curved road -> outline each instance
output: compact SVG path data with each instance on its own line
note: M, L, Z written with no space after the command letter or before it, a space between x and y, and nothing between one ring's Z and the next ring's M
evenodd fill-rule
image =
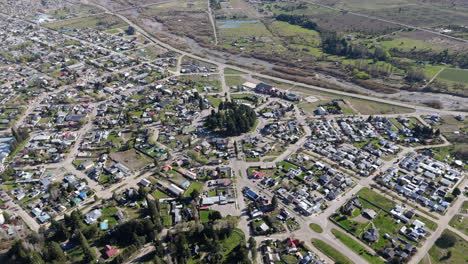
M208 63L214 64L220 68L228 67L232 69L244 72L248 74L255 75L264 78L293 85L300 86L314 90L362 99L388 104L415 109L418 114L434 114L436 113L442 115L460 115L467 116L468 113L459 111L441 110L435 109L428 107L413 105L407 104L409 103L398 102L381 98L377 98L368 96L351 93L328 89L316 86L288 80L259 73L259 72L250 71L240 67L223 63L210 59L204 58L182 50L173 47L165 43L154 37L138 25L131 21L125 16L110 10L103 6L87 0L86 3L104 9L108 13L118 17L137 30L144 36L156 44L170 50L174 51L184 56L187 56Z

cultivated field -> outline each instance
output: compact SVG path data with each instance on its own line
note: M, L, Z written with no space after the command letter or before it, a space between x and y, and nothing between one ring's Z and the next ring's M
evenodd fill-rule
M451 68L453 69L444 69L438 76L438 78L444 80L448 81L461 83L468 84L468 70L459 69L455 69Z

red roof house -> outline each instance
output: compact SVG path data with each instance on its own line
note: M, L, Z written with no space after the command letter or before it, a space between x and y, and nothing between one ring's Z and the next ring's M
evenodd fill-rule
M105 248L105 253L108 258L110 258L117 254L118 252L118 250L113 248L109 245L106 245Z

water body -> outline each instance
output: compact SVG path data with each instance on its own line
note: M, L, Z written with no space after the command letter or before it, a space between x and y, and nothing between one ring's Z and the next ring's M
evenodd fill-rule
M219 28L236 28L243 24L251 24L261 22L258 20L226 20L228 21L223 21L217 22L220 24Z

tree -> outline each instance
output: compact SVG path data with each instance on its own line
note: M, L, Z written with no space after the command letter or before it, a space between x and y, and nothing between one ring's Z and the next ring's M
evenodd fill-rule
M146 187L140 185L138 191L138 192L140 199L145 199L148 194L148 189L146 189Z
M76 210L74 211L72 211L72 212L68 218L65 218L65 224L73 231L77 230L81 230L82 224L82 216L80 211ZM67 221L68 219L68 223Z
M386 61L388 59L388 55L386 51L383 49L379 47L376 47L374 51L374 58L377 60L382 61Z
M190 197L193 199L191 200L195 200L199 197L200 193L197 189L195 189L190 193Z
M199 106L200 110L204 110L205 109L205 105L203 101L202 97L199 97Z
M59 222L52 219L50 229L53 233L52 237L54 239L52 240L63 241L68 239L70 235L68 231L63 222Z
M424 72L417 70L409 70L405 78L407 81L412 82L420 82L424 80L425 78Z
M453 189L455 190L452 191L452 195L455 197L456 197L461 194L461 192L459 188L457 187Z
M273 210L276 210L278 206L278 199L276 195L274 195L271 201L271 204L273 208Z
M125 30L126 34L130 35L134 35L136 31L134 27L132 26L128 26L127 30L126 31Z
M3 182L10 180L15 174L15 171L12 167L8 166L7 166L2 173L1 176Z
M251 236L248 241L250 252L251 250L252 259L254 259L255 261L257 254L257 244L255 239Z
M53 241L49 243L46 248L47 255L47 259L51 262L60 263L65 263L66 261L66 257L63 251L58 243L54 241Z
M445 249L453 247L456 244L457 240L457 239L454 234L448 232L444 232L436 241L435 244L440 248Z
M84 260L88 263L94 262L94 261L96 258L95 252L90 246L87 240L84 235L80 232L78 234L78 238L82 248L84 256Z
M2 214L4 218L5 223L8 224L10 223L10 215L5 211L3 211Z
M213 222L219 219L222 219L222 216L220 212L218 211L214 211L210 213L208 217L211 222Z
M235 136L247 132L255 125L256 121L256 114L253 109L246 105L240 105L236 103L230 102L224 102L218 106L218 112L212 110L211 114L206 118L205 123L206 127L211 130L227 136Z
M158 229L162 227L162 226L160 214L159 207L156 200L149 199L145 200L147 201L149 212L149 216L150 216L153 223L154 223L158 230L158 233L160 230Z
M99 235L99 229L97 224L94 224L88 227L83 229L83 234L87 239L91 239Z

